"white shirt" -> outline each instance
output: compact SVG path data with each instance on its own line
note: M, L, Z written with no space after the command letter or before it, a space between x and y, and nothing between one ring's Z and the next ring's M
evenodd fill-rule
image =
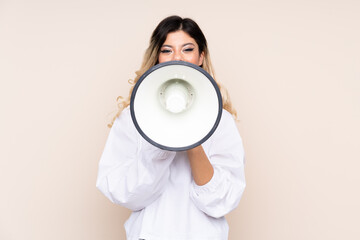
M121 205L134 211L125 224L126 235L128 240L144 239L149 240L228 240L228 225L224 216L237 207L245 187L244 164L244 153L241 139L233 118L230 113L224 110L219 125L214 133L202 146L214 169L214 175L208 183L199 187L192 178L190 165L186 152L172 152L159 149L145 141L137 131L132 121L129 108L126 108L115 121L108 138L99 165L97 187L113 202Z

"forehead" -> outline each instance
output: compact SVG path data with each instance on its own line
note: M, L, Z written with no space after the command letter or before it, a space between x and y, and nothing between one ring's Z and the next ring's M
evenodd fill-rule
M188 34L185 32L181 30L178 31L169 33L168 34L166 39L164 43L164 44L171 45L180 45L188 43L192 43L195 45L197 45L195 40Z

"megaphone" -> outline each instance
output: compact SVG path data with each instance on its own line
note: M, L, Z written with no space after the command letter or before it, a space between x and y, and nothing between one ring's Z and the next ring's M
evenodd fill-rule
M143 74L136 83L132 92L130 103L130 111L133 122L137 130L143 138L153 145L164 150L173 151L184 151L195 147L206 141L215 131L220 121L222 113L222 99L220 91L216 82L205 70L198 66L188 62L180 61L170 61L155 65Z

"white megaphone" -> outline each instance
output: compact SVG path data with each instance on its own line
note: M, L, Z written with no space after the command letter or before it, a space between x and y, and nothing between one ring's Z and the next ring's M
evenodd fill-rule
M134 87L131 97L130 108L131 116L135 126L144 139L155 146L165 150L176 151L184 151L195 147L201 144L209 138L216 129L220 121L222 113L222 98L218 86L212 77L205 70L198 66L184 61L171 61L158 64L151 68L141 76Z

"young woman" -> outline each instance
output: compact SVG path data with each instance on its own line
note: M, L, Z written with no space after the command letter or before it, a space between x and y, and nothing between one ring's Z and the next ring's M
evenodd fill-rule
M145 141L137 131L132 121L129 108L130 96L119 104L119 111L114 120L99 166L97 186L112 202L119 204L133 211L130 217L125 223L125 227L128 240L226 240L228 236L228 225L224 216L235 208L239 202L245 187L244 164L244 155L242 141L237 129L234 119L236 113L232 108L226 90L218 83L222 93L223 103L223 111L220 123L211 137L201 145L187 151L175 152L162 150ZM156 64L174 60L191 62L201 67L214 77L213 70L205 37L199 27L193 20L176 16L171 16L161 21L152 34L150 44L145 54L141 68L132 84L134 85L141 75Z

